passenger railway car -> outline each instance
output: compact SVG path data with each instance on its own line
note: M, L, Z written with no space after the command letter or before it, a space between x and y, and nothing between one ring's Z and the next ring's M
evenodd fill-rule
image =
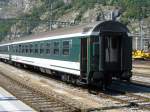
M132 67L132 42L131 37L128 36L129 31L126 26L125 26L119 22L113 21L104 21L102 22L98 22L71 27L67 29L67 28L34 35L24 38L20 38L20 40L16 40L12 42L4 43L0 45L0 56L1 60L8 61L17 64L25 66L29 66L31 67L50 74L57 73L62 79L62 80L81 83L82 84L97 84L100 86L110 83L113 77L115 77L126 80L130 80L132 75L131 71Z

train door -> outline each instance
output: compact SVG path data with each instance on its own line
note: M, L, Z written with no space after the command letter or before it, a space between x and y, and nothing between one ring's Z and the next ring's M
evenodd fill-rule
M92 40L92 45L91 43L92 47L92 57L91 60L92 58L91 65L91 70L94 71L99 71L99 37L93 37Z
M81 61L80 59L81 63L80 65L81 67L81 71L82 77L86 76L87 72L87 65L88 61L87 56L87 38L82 38L81 41Z
M10 62L11 60L11 55L12 51L10 50L12 49L9 44L8 48L9 60Z
M120 69L121 61L121 41L119 36L116 36L108 35L104 37L104 50L105 66L105 70L111 71L112 70L118 70Z

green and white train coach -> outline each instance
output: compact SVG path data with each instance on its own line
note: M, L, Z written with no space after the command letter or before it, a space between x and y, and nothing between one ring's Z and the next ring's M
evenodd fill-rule
M6 61L17 64L25 66L29 66L38 69L43 72L51 74L55 72L58 76L59 74L63 80L68 81L75 82L79 82L87 84L98 84L102 85L112 81L112 77L117 77L121 79L130 80L131 75L132 63L132 58L131 54L132 50L132 44L131 37L128 36L128 29L122 24L118 22L114 21L105 21L103 22L98 22L77 26L52 31L44 33L41 33L24 38L20 38L20 40L16 40L12 42L2 43L0 45L0 59Z

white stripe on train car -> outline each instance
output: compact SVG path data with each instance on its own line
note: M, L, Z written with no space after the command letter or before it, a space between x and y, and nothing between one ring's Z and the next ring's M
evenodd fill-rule
M31 65L36 66L37 66L45 68L54 70L68 73L76 75L80 75L80 63L78 62L62 61L60 60L46 59L31 57L20 56L12 55L12 61L18 62Z
M0 58L9 60L9 54L0 54Z

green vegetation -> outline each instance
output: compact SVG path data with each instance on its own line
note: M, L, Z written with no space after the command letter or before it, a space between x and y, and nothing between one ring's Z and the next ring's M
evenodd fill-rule
M123 15L122 18L126 23L127 21L127 19L137 19L146 18L150 16L150 0L72 0L72 3L68 5L64 6L62 3L59 7L62 7L61 11L62 10L64 11L70 9L75 10L80 10L80 13L76 19L76 20L80 21L83 13L88 9L92 8L96 5L94 4L101 4L105 6L113 6L120 7ZM60 0L56 2L56 4L62 0ZM64 7L64 10L63 9Z
M81 8L81 10L85 9L83 10L85 10L89 8L93 8L94 5L97 4L107 5L112 6L121 7L123 15L124 18L131 18L138 19L145 18L149 16L150 16L150 0L73 0L72 5L73 3L73 7L75 7L77 9ZM83 12L84 12L84 11L80 11Z
M14 23L15 22L11 21L0 20L0 41L4 39L3 38L8 34L6 33L10 32L10 28Z
M149 16L150 16L150 11L149 13L150 9L150 0L109 0L111 1L110 4L110 5L114 5L119 6L122 8L123 12L125 12L124 17L127 18L131 18L138 19L145 18Z

